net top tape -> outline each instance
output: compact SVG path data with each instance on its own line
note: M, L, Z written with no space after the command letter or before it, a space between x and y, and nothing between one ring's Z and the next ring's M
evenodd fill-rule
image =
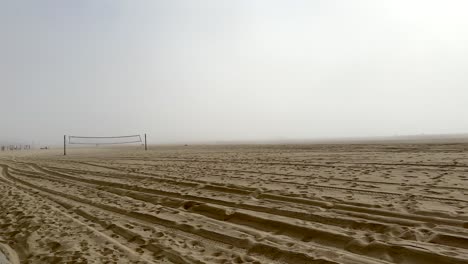
M122 144L137 143L141 143L142 141L140 140L138 141L132 141L124 142L108 143L98 143L100 142L94 143L79 143L69 142L69 144L84 145L113 145Z
M141 137L140 135L131 135L129 136L111 136L95 137L79 136L67 136L70 138L84 138L91 139L96 138L100 139L113 138L127 138L134 137L138 137L142 138Z

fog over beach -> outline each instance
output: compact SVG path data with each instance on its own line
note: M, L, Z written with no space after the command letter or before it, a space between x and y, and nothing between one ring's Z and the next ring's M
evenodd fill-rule
M468 20L464 11L468 8L466 1L262 1L137 1L47 1L38 2L28 1L3 1L0 11L1 23L0 67L1 91L0 117L2 124L1 140L59 144L63 134L101 136L149 133L154 143L189 142L229 140L240 141L358 137L405 135L466 133L468 129L466 101L468 101L466 63L468 56Z

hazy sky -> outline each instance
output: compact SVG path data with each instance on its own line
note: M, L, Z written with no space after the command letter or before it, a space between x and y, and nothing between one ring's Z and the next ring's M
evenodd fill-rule
M468 131L468 0L370 0L274 1L270 0L130 1L105 0L55 1L22 1L0 0L0 141L15 140L60 142L62 134L97 136L148 133L152 142L291 139L418 134L463 133Z

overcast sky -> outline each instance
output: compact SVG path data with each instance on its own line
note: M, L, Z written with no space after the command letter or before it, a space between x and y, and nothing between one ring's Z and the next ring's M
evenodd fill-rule
M302 139L328 137L382 136L417 134L466 133L468 127L468 0L365 0L279 1L265 0L107 1L86 0L76 1L20 1L0 0L0 141L19 140L59 143L62 135L104 136L148 133L153 143L232 140Z

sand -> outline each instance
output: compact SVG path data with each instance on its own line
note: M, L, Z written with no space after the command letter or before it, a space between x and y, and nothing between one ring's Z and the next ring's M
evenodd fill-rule
M149 151L133 148L68 149L69 156L62 156L60 150L0 152L0 243L11 250L0 250L0 261L31 263L392 263L444 264L468 262L468 144L387 144L244 145L208 146L152 146Z

